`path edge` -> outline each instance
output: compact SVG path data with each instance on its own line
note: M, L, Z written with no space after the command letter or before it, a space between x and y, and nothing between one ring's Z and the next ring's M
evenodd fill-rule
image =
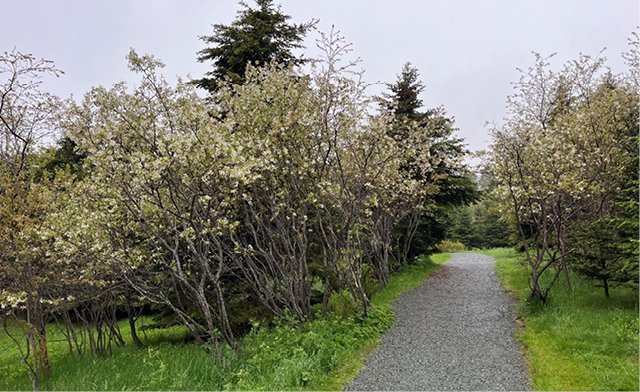
M522 312L520 308L522 300L518 292L507 287L504 279L499 276L497 269L498 259L487 253L480 251L466 253L474 253L488 257L494 260L494 278L498 283L500 288L505 294L508 299L509 305L515 317L514 321L515 327L512 337L518 346L518 349L521 355L523 365L526 372L529 389L530 391L534 390L533 385L530 361L529 346L523 341L523 335L526 329L526 324Z
M423 276L409 287L395 294L391 300L385 303L372 305L375 306L388 306L393 315L393 321L387 329L383 331L377 336L365 341L360 349L346 358L341 359L342 364L332 371L327 374L325 378L313 386L314 388L306 390L339 391L344 391L347 385L349 385L364 368L368 357L373 351L379 347L382 341L382 337L395 322L395 313L393 309L393 305L401 295L414 289L421 285L436 273L452 259L452 253L441 253L428 256L417 256L420 257L429 257L435 267L422 272ZM434 261L432 256L438 256L444 260L439 261ZM390 280L393 281L393 275Z

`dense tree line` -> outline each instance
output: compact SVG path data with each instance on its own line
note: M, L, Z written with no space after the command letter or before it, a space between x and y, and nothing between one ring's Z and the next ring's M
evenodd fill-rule
M473 177L477 184L479 192L479 200L469 205L454 208L449 216L449 223L445 232L447 239L461 243L468 249L483 249L514 246L516 242L514 228L510 220L504 218L501 214L499 201L494 193L495 187L495 182L489 173L485 172Z
M462 141L454 137L453 120L440 108L420 112L418 71L407 64L385 98L368 97L357 62L348 61L350 46L336 33L325 35L317 42L324 56L302 68L290 52L311 25L286 26L287 17L269 1L259 1L257 10L246 7L232 26L215 26L215 37L205 40L218 46L200 53L202 60L215 60L211 79L170 84L161 76L162 63L152 56L128 53L129 68L139 76L133 89L124 83L91 89L81 102L64 101L41 91L42 77L62 74L52 63L15 51L0 56L0 301L4 330L19 342L16 325L28 339L22 355L37 390L39 377L49 371L46 325L56 320L62 326L71 354L108 354L113 345L125 345L118 320L128 318L133 341L140 344L135 325L142 309L151 309L186 327L196 341L220 357L222 343L235 348L251 318L288 318L301 323L327 314L331 295L349 296L365 318L376 286L387 284L390 273L438 241L445 206L462 205L476 196L472 182L465 180ZM253 29L255 35L273 40L264 53L255 54L249 38L234 36L239 27L253 22L271 33ZM208 88L207 100L197 94L197 86ZM57 147L45 147L52 137L61 137Z

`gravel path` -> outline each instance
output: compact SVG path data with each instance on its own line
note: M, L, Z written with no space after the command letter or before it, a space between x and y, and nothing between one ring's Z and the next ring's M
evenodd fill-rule
M368 357L365 368L345 390L530 390L526 367L513 336L515 327L515 317L508 298L498 285L495 275L493 258L477 254L453 254L452 259L416 288L400 296L394 305L396 322L383 337L381 346Z

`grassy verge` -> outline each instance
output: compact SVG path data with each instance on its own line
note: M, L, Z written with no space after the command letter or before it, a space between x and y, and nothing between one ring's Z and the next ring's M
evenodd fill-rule
M517 336L523 347L528 360L534 390L639 390L638 345L638 292L625 287L614 288L611 292L611 298L607 299L596 282L572 275L573 290L568 289L560 280L553 288L549 304L543 307L528 300L529 291L527 269L520 261L520 257L513 249L496 249L482 252L497 259L496 271L503 287L517 298L519 303L518 311L526 326Z
M363 368L366 357L379 345L381 335L391 325L393 318L392 303L400 294L417 286L450 259L450 254L444 253L420 258L416 264L407 266L401 271L393 275L388 285L377 292L372 299L373 308L385 315L391 322L381 331L360 342L359 346L344 355L339 366L310 386L309 390L342 390Z
M185 331L179 328L149 332L145 340L146 347L139 349L130 344L123 348L115 348L112 355L99 358L70 356L67 352L66 343L54 324L48 332L53 373L42 385L43 389L56 390L268 390L340 390L360 371L366 356L378 343L381 335L393 322L391 303L400 293L418 285L425 278L448 260L448 255L435 255L430 258L423 257L414 265L408 266L393 276L389 285L377 292L373 299L369 317L363 320L356 316L345 319L332 318L326 319L318 318L302 327L296 327L293 323L284 321L279 325L269 328L257 327L241 341L240 355L227 348L224 363L217 363L200 347L184 341ZM0 390L31 389L31 384L19 362L19 357L13 342L0 331ZM124 322L121 326L124 336L129 332Z

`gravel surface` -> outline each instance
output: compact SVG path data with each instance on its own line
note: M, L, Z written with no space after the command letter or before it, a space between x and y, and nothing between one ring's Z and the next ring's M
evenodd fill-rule
M365 368L345 390L529 390L530 386L524 360L514 339L515 317L510 301L497 282L494 267L495 260L488 256L476 254L453 254L452 259L416 288L401 295L394 304L396 322L382 338L382 344L367 359Z

